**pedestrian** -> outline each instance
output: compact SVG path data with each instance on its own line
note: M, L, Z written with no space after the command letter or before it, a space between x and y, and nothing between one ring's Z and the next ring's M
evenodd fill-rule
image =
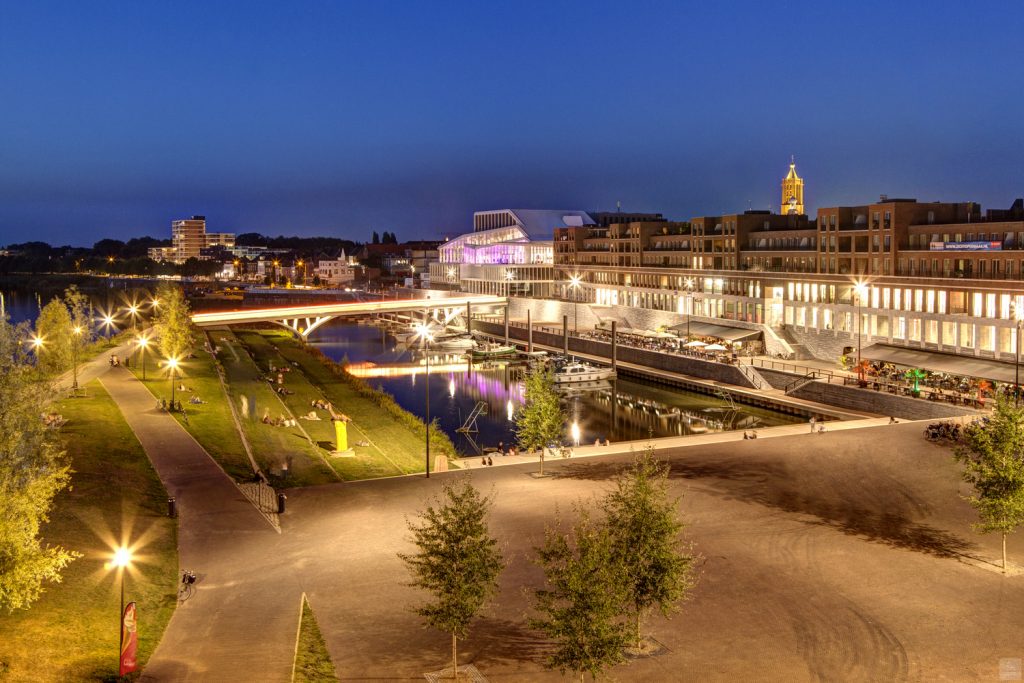
M506 455L505 454L505 449L503 441L499 441L498 449L502 456Z
M816 417L812 416L809 421L810 427L810 431L812 434L815 433L816 429L815 430L816 424Z
M491 457L489 456L488 455L487 461L487 465L489 466L493 466L493 461Z
M486 457L482 457L481 460L481 466L487 466L487 459Z
M896 424L898 423L896 418L893 416L891 416L889 422L889 424Z

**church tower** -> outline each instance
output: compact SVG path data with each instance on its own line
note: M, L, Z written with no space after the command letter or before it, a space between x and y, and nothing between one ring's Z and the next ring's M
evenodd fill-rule
M782 182L782 195L780 212L786 214L805 215L804 194L804 180L798 176L795 170L795 159L791 158L791 162L788 173Z

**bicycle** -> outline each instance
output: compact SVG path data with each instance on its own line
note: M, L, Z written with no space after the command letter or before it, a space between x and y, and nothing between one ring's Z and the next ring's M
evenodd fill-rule
M182 574L178 591L178 598L179 602L183 602L189 599L194 594L195 590L196 574L190 570L182 570Z

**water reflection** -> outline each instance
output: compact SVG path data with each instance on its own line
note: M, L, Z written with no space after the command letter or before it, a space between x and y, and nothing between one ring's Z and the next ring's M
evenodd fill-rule
M637 381L621 379L583 391L569 391L564 398L568 418L565 441L586 444L602 440L618 441L760 427L795 422L798 418L772 411L733 404L725 397L708 396ZM471 454L479 447L514 443L514 413L523 402L522 367L499 360L473 364L461 353L430 351L431 414L464 454ZM340 322L319 329L309 341L334 360L348 360L350 372L393 394L401 407L423 416L424 394L422 383L427 367L423 349L399 343L375 327Z

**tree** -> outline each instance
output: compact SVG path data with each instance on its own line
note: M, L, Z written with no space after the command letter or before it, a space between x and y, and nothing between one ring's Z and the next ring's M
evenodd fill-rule
M565 429L566 417L556 390L553 370L535 367L527 373L525 380L524 402L515 415L515 429L520 448L526 452L540 448L540 471L543 475L544 453L545 447L552 447L561 441Z
M1012 399L999 395L992 415L987 421L974 423L965 430L963 445L957 448L954 457L964 465L963 479L974 487L974 495L965 497L977 511L981 521L973 526L982 533L999 532L1002 537L1002 572L1007 572L1007 558L1006 545L1007 535L1014 532L1024 521L1024 408L1015 406Z
M58 448L52 431L48 430L40 416L47 413L55 396L53 386L39 380L23 349L22 338L27 335L27 327L14 328L5 317L0 319L0 607L10 610L27 608L42 594L44 582L60 582L62 569L79 554L55 546L43 545L39 538L40 526L47 521L54 496L68 485L70 472L62 451Z
M539 616L530 619L530 625L553 640L556 647L546 660L547 668L578 673L582 682L587 672L595 679L606 669L622 661L628 633L620 616L626 595L616 558L614 541L606 526L592 524L585 510L577 508L579 518L570 536L561 533L557 528L546 528L544 546L535 549L537 564L543 569L547 587L535 591L535 607Z
M413 576L412 586L424 589L433 594L433 601L414 609L431 626L452 636L452 675L458 680L457 655L457 639L466 637L470 621L479 613L488 599L497 589L497 578L504 565L496 540L488 534L487 517L492 499L483 496L466 480L460 487L445 485L441 500L429 505L421 515L419 523L409 522L417 552L411 555L399 554Z
M170 284L160 286L157 296L160 303L156 319L156 325L161 353L167 358L180 358L190 352L195 342L194 329L191 320L190 308L181 288Z
M372 244L380 244L380 237L377 231L373 231L372 236Z
M666 616L684 599L695 583L694 558L680 543L679 533L683 527L676 514L677 501L668 497L668 465L653 458L653 447L649 446L628 471L616 479L616 488L604 497L602 504L616 557L615 563L621 568L633 624L633 640L638 651L642 649L641 627L644 617L655 606Z
M36 350L38 367L41 372L48 375L57 374L71 367L74 347L71 315L63 301L55 297L42 308L36 322L35 335L42 343Z

